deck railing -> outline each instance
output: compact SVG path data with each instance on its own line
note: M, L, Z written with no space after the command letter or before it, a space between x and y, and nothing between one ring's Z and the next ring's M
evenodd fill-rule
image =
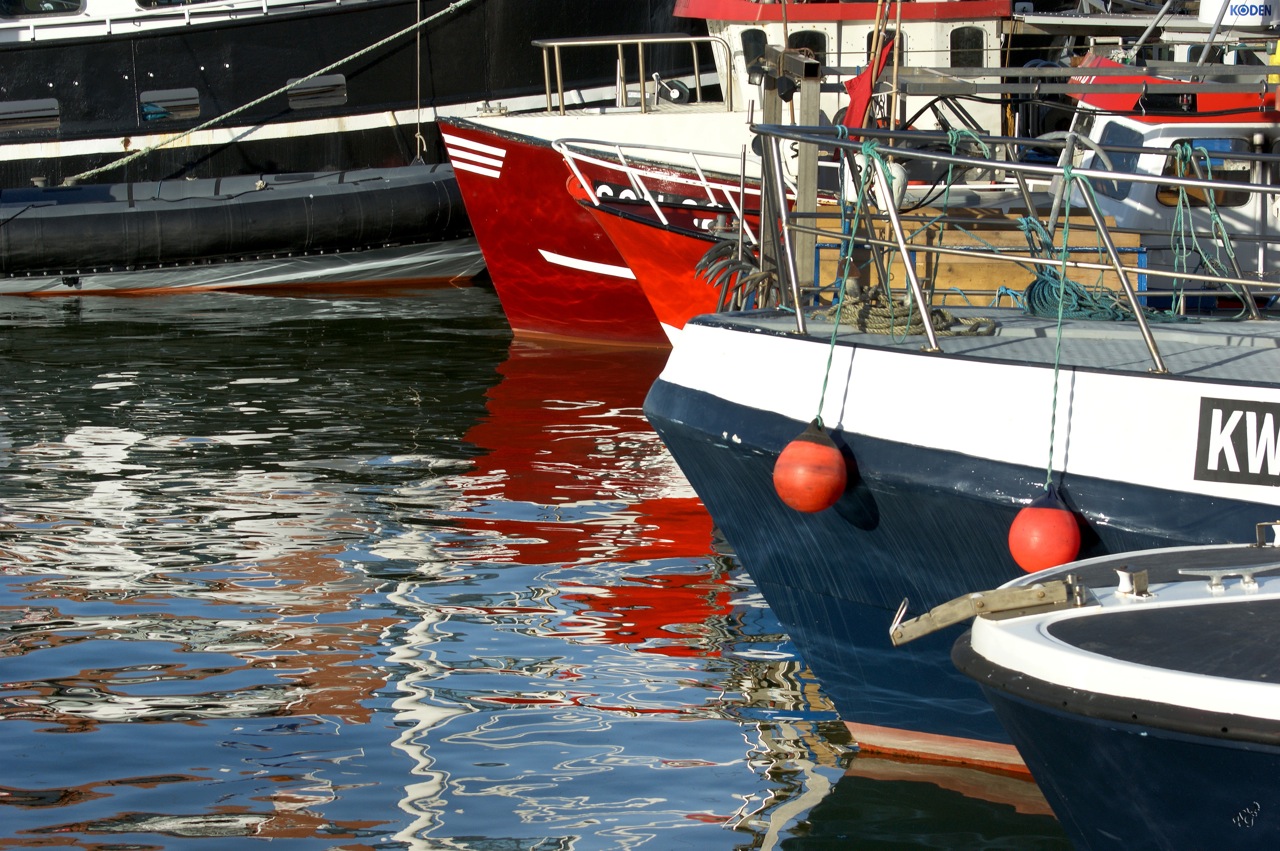
M664 207L696 205L724 215L726 226L731 222L744 244L755 245L759 240L749 219L758 218L760 191L759 176L747 177L749 170L746 150L735 156L720 152L640 144L624 144L582 139L561 139L553 143L593 204L599 206L601 189L606 186L611 193L619 186L624 187L615 198L644 202L663 226L670 224ZM751 164L758 176L758 161Z
M722 54L717 66L726 70L721 85L726 110L733 110L733 89L731 69L732 54L727 42L719 36L694 36L679 34L651 34L543 39L533 40L533 45L542 49L548 112L566 113L562 52L566 49L613 47L617 52L615 104L620 107L630 106L626 48L635 48L637 60L639 92L639 109L643 113L650 109L649 92L651 78L647 68L646 49L655 46L688 46L691 52L695 98L700 102L703 96L698 45L710 45L712 50L720 50ZM653 80L655 99L663 81ZM554 67L554 88L552 75Z
M1074 273L1106 274L1119 284L1115 302L1125 304L1142 329L1156 371L1166 371L1143 306L1157 296L1182 305L1199 294L1238 300L1241 316L1259 319L1257 300L1280 292L1280 261L1269 244L1280 241L1280 227L1272 210L1280 212L1280 187L1270 177L1280 174L1280 156L1259 152L1198 152L1183 175L1156 174L1077 165L1078 138L1054 140L968 136L969 145L993 152L1034 145L1068 152L1059 165L977 156L955 147L955 138L945 134L908 131L857 130L860 139L850 139L847 127L755 126L764 143L765 209L777 210L776 256L770 259L779 270L780 286L797 308L797 331L806 332L804 306L824 282L800 280L795 240L800 233L832 240L847 254L853 245L870 253L869 269L878 269L885 293L891 290L890 268L903 271L909 298L925 312L932 303L915 265L922 255L988 260L1007 273L1017 265L1039 274L1043 269L1064 278ZM1192 236L1202 268L1139 267L1125 261L1115 239L1115 224L1100 206L1098 196L1120 184L1153 184L1173 197L1199 199L1186 209L1186 221L1200 230ZM1004 221L1012 223L1015 210L1039 223L1052 242L1037 247L1029 236L1025 249L956 246L920 237L930 227L947 219L943 214L923 223L900 208L924 202L932 190L935 202L952 187L984 190L997 196ZM796 145L814 145L847 176L835 204L806 213L778 200L790 192L784 162ZM1097 240L1097 260L1081 259L1074 250L1063 250L1061 218L1073 211L1082 215ZM1233 234L1210 200L1229 194L1238 200L1243 193L1253 196L1260 218ZM988 180L974 186L948 183L947 189L925 183L892 187L914 165L932 173L1002 175L998 185ZM1205 162L1224 158L1250 163L1252 181L1209 179ZM1258 250L1257 268L1241 273L1232 245L1235 239ZM1108 148L1114 154L1176 156L1175 149ZM1225 249L1231 264L1213 270L1204 258L1210 250ZM830 228L831 220L852 216L862 223L857 231ZM939 349L932 327L924 324L929 350ZM1138 274L1155 284L1144 289L1134 286ZM1153 229L1143 239L1161 236Z

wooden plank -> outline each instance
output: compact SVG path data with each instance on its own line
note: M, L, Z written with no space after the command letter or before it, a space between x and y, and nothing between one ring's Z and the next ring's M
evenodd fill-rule
M924 287L948 296L950 304L962 299L956 292L967 294L976 303L988 303L1004 288L1021 292L1037 277L1035 265L977 256L977 252L997 252L1011 258L1031 256L1027 236L1018 226L1020 216L987 209L947 211L921 210L903 220L911 244L923 247L913 255L914 267ZM1089 216L1076 215L1059 222L1055 245L1043 255L1056 260L1060 253L1062 235L1068 235L1072 260L1109 265L1108 254ZM1135 270L1129 277L1136 287L1142 261L1140 233L1109 231L1114 245L1119 249L1124 266ZM1121 289L1119 277L1114 271L1076 269L1067 276L1087 288ZM839 253L829 249L821 254L818 279L826 285L837 281ZM865 284L880 283L869 263L869 253L863 248L853 254ZM900 256L893 252L890 274L892 289L900 291L906 287L906 275ZM975 252L973 256L928 252L928 246ZM833 238L822 242L835 243L839 220L822 220L820 227L833 231ZM891 239L893 234L886 223L876 229L881 239Z

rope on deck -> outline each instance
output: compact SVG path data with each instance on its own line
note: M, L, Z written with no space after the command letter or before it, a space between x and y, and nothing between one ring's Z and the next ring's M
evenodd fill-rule
M846 299L819 314L863 333L906 335L919 335L924 333L925 321L923 314L905 298L897 299L885 297L879 287L875 287L863 297ZM983 317L958 317L943 308L930 308L929 318L935 333L942 336L992 336L996 329L996 321Z

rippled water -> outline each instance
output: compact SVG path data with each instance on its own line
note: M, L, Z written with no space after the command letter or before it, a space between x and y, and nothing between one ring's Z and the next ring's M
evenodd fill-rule
M513 343L493 293L479 287L373 295L291 298L229 293L142 298L3 299L0 308L0 847L123 849L237 847L253 836L304 848L607 849L622 848L1064 847L1060 831L1029 783L978 773L921 776L920 767L852 754L840 723L742 569L714 551L712 525L638 410L664 354Z

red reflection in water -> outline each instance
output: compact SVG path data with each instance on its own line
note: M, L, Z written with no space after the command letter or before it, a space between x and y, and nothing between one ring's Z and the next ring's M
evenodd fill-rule
M467 528L496 533L510 550L509 560L524 564L578 563L696 556L709 553L712 521L642 414L643 399L665 363L667 352L515 342L499 371L503 379L488 392L488 417L469 431L464 439L486 451L460 483L468 501L499 500L507 503L462 519Z
M623 562L635 568L607 587L565 582L561 600L582 608L579 615L549 635L587 642L634 645L639 651L669 656L705 656L713 653L704 624L730 611L728 576L711 565L690 573L644 573L646 566L659 559L706 557L710 563L712 521L642 414L643 399L665 364L667 351L547 344L516 340L500 370L503 379L488 392L488 417L469 432L465 439L487 451L459 484L468 502L485 502L459 518L460 524L495 544L486 558L523 564L570 565Z

